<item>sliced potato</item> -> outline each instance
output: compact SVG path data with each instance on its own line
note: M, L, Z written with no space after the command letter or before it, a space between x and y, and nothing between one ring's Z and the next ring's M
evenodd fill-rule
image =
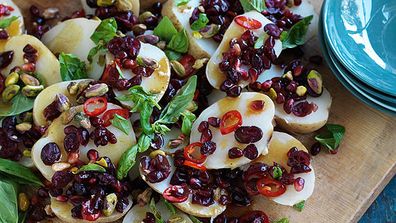
M90 221L73 218L71 214L71 210L73 207L72 203L67 202L62 202L58 201L54 198L51 198L51 208L53 212L62 222L75 223L89 223L93 221ZM111 215L107 217L105 216L100 217L94 222L101 222L103 223L108 222L112 222L116 221L124 216L129 210L132 206L133 202L132 197L129 197L129 204L122 213L120 213L116 211Z
M257 162L267 163L265 164L271 165L275 162L286 168L287 171L290 171L290 167L287 164L288 158L287 153L292 147L296 147L300 150L308 152L305 146L298 140L292 136L285 133L275 131L272 136L271 140L269 143L269 151L267 155L263 155L254 161ZM300 177L305 180L305 184L303 190L299 192L295 190L293 185L288 185L285 193L280 196L271 199L276 202L283 205L292 206L297 203L308 199L312 194L314 189L315 183L315 174L312 165L309 167L313 170L309 173L295 174L295 178Z
M310 133L315 131L319 129L325 125L327 121L329 116L329 112L332 102L332 98L330 94L327 89L323 88L323 92L320 97L316 97L308 96L306 100L311 103L315 103L318 107L317 111L313 112L309 115L304 117L298 117L292 114L287 114L283 108L283 104L279 105L280 104L275 103L275 119L277 124L286 130L291 132L298 133ZM267 71L266 75L260 75L258 81L263 82L274 77L279 77L283 75L283 70L278 66L273 65L270 70Z
M246 29L237 24L234 20L229 27L224 35L223 39L219 46L212 56L207 65L206 70L206 75L210 84L216 89L220 89L221 84L223 83L226 78L226 74L221 71L219 67L219 64L222 60L224 52L228 51L230 42L232 38L240 38L242 34L246 31ZM263 28L266 24L273 23L261 14L255 11L251 11L242 15L247 17L255 19L261 22L262 26L261 28L252 31L256 36L260 36L264 34L264 30ZM280 40L276 40L274 48L276 56L279 56L282 50L282 44ZM248 81L240 81L239 85L244 87L248 85Z
M34 102L33 109L33 118L35 125L40 126L45 126L49 123L44 116L44 109L50 104L54 101L56 95L58 94L62 94L69 98L69 99L73 104L75 101L75 96L71 96L67 90L67 86L72 82L88 81L85 78L84 80L72 81L66 81L57 83L50 86L44 89L36 98Z
M121 11L125 11L130 10L132 11L134 15L139 16L140 2L139 0L116 0L115 6ZM89 15L95 15L95 12L96 8L92 8L87 4L87 0L81 0L81 3L86 14ZM152 2L152 4L154 3L156 2Z
M7 75L11 72L9 71L16 66L20 66L25 63L23 57L24 53L23 48L28 44L32 45L38 52L38 57L36 63L36 73L39 74L39 79L43 81L46 86L52 85L61 81L60 71L60 67L59 62L52 52L39 40L35 37L30 35L21 35L12 37L8 40L4 48L5 51L14 51L13 59L10 65L5 68L1 70L2 74Z
M152 212L148 206L149 205L143 206L135 205L127 214L123 219L123 223L141 223L143 219L145 219L147 211L148 212ZM175 215L172 215L168 209L163 201L161 201L156 204L157 211L158 210L161 215L161 217L166 223L172 217L176 217L181 218L180 221L185 220L182 222L188 223L192 223L192 222L188 216L182 212L177 210Z
M45 178L49 179L50 181L54 173L54 171L51 167L44 164L41 158L41 152L44 146L49 143L52 142L56 143L60 149L62 153L61 162L67 162L67 154L64 148L64 144L63 144L65 135L64 132L64 128L66 127L63 123L62 125L61 116L52 122L47 131L46 135L35 143L32 149L32 158L35 165ZM80 158L84 163L89 161L86 155L90 149L96 149L99 153L99 157L108 156L116 166L123 152L130 148L132 145L136 144L136 138L133 130L127 135L123 132L117 128L112 125L106 128L115 135L117 139L117 144L112 144L108 143L106 146L102 146L96 147L92 139L87 146L80 146L79 150L80 152ZM109 102L107 109L117 109L122 108ZM69 125L75 124L77 127L76 123L72 123L68 124ZM92 131L93 129L88 129L88 131Z
M310 1L305 0L298 6L294 6L290 8L289 9L295 14L301 15L302 17L306 17L312 15L313 15L313 18L307 32L307 34L305 37L305 41L309 40L317 34L318 30L319 15L315 12L315 8L314 7L310 2Z
M190 18L194 9L200 5L200 0L191 0L186 4L181 7L177 6L178 0L169 0L163 5L162 13L164 16L168 16L178 30L182 30L183 28L187 31L189 39L189 49L188 53L197 58L209 58L212 56L219 44L211 38L195 38L191 29L189 21Z
M22 34L25 33L24 23L23 16L18 6L11 0L1 0L0 3L1 4L12 7L15 10L11 11L10 15L2 17L1 19L4 19L9 18L13 16L17 16L18 18L16 21L12 22L10 26L6 28L5 29L10 37L17 36ZM4 52L4 47L7 41L8 40L0 40L0 52Z
M258 142L254 143L256 145L259 154L266 154L268 142L272 134L273 130L272 119L273 121L275 110L274 105L269 97L261 93L245 92L236 98L228 97L222 99L205 109L193 124L190 137L190 143L199 142L200 140L201 134L198 130L198 126L202 121L206 121L210 117L216 117L221 118L227 111L236 110L241 113L243 121L242 126L257 126L263 131L263 137ZM211 156L210 154L204 164L207 169L236 168L252 161L245 157L234 159L229 159L228 154L229 149L236 147L243 149L248 145L246 144L240 144L235 138L233 133L222 135L219 128L210 127L213 136L212 141L216 143L216 150ZM260 111L255 111L250 108L250 103L257 100L264 101L264 108Z
M138 57L153 59L158 63L159 67L154 71L150 77L142 77L142 81L141 85L145 91L151 93L156 94L156 100L159 101L162 97L167 89L170 78L171 71L170 68L170 64L168 59L163 51L159 48L150 44L142 43L141 42L141 46ZM122 69L123 76L127 79L129 79L135 76L131 71L132 70ZM112 64L114 57L108 53L106 57L107 64ZM123 91L113 90L117 97L127 93L127 91ZM121 102L124 106L131 107L133 106L132 102Z
M88 60L88 55L91 49L95 47L96 45L90 38L100 23L100 21L91 19L81 18L76 18L61 22L44 34L41 40L54 54L58 54L62 52L75 55L82 61L84 61L87 65L88 77L97 80L101 77L105 66L104 62L100 63L99 57L104 55L97 54L93 59L91 64Z
M203 217L208 218L213 217L213 218L225 211L226 207L222 205L215 201L215 203L209 206L204 206L192 203L192 195L190 195L188 199L181 203L173 203L174 206L186 213L199 217ZM161 182L157 183L150 183L145 177L141 168L139 168L141 177L152 189L161 194L169 187L171 186L170 182L171 178L175 171L175 167L173 161L173 160L170 156L166 156L171 167L171 171L170 175L166 179Z
M180 129L175 127L173 128L172 128L170 132L169 132L163 136L164 142L164 146L160 149L168 154L172 154L178 150L183 148L188 145L189 141L189 137L188 136L184 136L184 140L182 140L182 143L176 147L171 147L170 144L171 141L177 139L182 133Z

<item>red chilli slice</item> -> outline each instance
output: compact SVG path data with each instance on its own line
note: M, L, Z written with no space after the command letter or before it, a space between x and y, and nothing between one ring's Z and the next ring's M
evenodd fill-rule
M257 182L257 188L261 195L268 197L277 197L285 193L286 189L286 186L280 182L268 177L264 177L266 178L259 179Z
M235 131L237 128L241 126L243 121L242 119L242 115L236 110L231 110L223 115L223 116L220 123L220 131L222 135L225 135Z
M91 117L95 117L103 113L107 108L107 99L104 97L92 97L94 98L90 98L83 104L84 113Z
M254 29L258 29L262 27L262 26L261 22L252 18L249 18L245 16L238 16L236 17L235 18L235 22L242 27L246 29L250 29L250 30Z

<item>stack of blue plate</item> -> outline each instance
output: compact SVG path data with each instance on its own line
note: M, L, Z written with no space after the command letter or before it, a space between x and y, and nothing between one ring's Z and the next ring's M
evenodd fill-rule
M344 86L353 94L358 98L367 104L375 108L388 113L396 114L396 0L326 0L323 4L319 25L319 36L324 57L335 75Z

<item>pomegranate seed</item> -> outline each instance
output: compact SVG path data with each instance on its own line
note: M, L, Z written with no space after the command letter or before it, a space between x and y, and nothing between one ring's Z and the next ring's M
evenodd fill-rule
M23 64L21 68L23 71L28 72L34 72L36 69L36 65L33 63L25 63L27 64Z
M68 197L64 195L59 195L61 196L57 196L56 199L58 201L62 202L66 202L68 199Z
M97 150L92 149L87 152L87 156L90 161L90 162L94 162L98 160L99 156L99 154Z
M212 140L212 133L210 129L208 128L206 129L202 132L202 134L200 140L201 143L204 143Z
M304 187L305 181L303 178L299 177L295 179L294 183L294 187L297 192L298 192L302 191Z
M321 144L318 142L317 142L313 144L310 149L310 152L312 156L315 156L319 154L321 150Z
M69 153L68 158L68 163L73 164L77 163L79 160L79 153L77 152L71 152L73 153Z
M199 124L198 129L198 131L202 133L203 131L209 128L209 123L207 121L203 121Z
M270 80L268 80L264 82L261 84L261 90L265 91L266 92L270 89L272 85L272 81Z

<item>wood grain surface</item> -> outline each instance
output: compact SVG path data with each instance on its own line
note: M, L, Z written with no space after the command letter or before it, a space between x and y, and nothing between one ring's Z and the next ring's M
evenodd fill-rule
M258 196L250 209L260 209L266 212L273 220L288 216L291 222L318 223L323 222L330 223L357 222L380 192L395 174L396 170L396 118L387 115L367 106L352 96L336 79L331 73L327 66L323 65L319 70L324 77L326 86L333 97L333 102L329 122L344 125L346 129L346 134L339 151L338 155L331 155L324 152L315 157L313 163L316 175L316 182L314 194L306 203L304 211L300 213L291 208L278 205ZM61 11L61 17L68 15L81 7L79 0L14 0L25 13L25 18L29 16L28 9L32 3L42 9L49 7L59 7ZM319 42L312 39L304 49L307 55L320 54ZM308 148L312 142L312 135L296 136L303 141ZM319 13L322 0L312 1Z

